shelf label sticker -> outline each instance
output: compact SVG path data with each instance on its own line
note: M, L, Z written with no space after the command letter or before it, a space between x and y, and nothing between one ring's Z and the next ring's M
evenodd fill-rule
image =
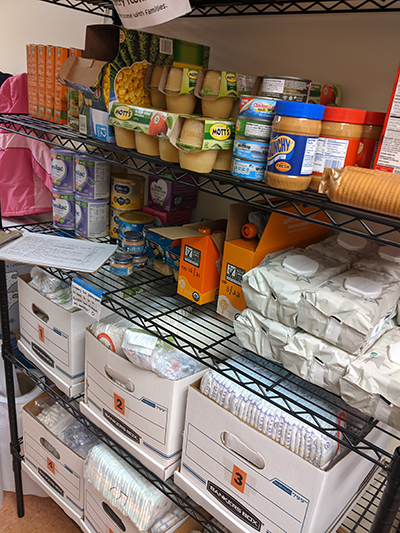
M39 340L44 343L45 341L44 328L40 325L38 325Z
M95 320L99 320L101 312L101 300L103 292L77 277L74 277L71 287L72 291L72 297L73 305L84 311Z
M49 458L47 458L47 469L51 471L54 476L55 474L55 464L53 460Z
M158 0L140 0L140 6L137 1L125 0L113 0L114 6L119 16L124 27L130 29L138 29L160 24L172 20L188 13L192 10L189 0L164 0L161 2Z
M234 487L242 493L244 493L244 491L246 483L247 474L245 472L235 465L233 467L231 481L231 485Z
M125 400L114 393L114 409L124 416L125 416Z

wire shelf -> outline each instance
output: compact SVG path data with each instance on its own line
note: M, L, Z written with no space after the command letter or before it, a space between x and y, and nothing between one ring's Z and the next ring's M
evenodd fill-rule
M309 190L300 193L270 188L262 183L236 178L228 172L219 171L204 175L184 171L176 164L165 163L160 158L143 155L134 150L127 150L116 145L81 135L63 126L51 123L26 115L14 115L2 114L0 118L0 128L28 137L34 137L49 144L56 144L75 150L84 150L93 155L97 155L113 164L130 168L143 175L157 175L168 181L183 183L188 187L234 201L254 206L260 209L288 216L287 209L292 208L290 216L296 219L305 220L330 229L361 236L385 245L391 244L400 248L400 219L382 215L333 203L324 195Z

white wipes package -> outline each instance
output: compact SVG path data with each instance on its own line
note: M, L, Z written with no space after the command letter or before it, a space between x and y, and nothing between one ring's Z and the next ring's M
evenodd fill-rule
M359 260L367 254L376 254L378 249L378 245L362 237L344 233L335 234L315 244L309 245L305 250L314 252L329 258L332 258L352 266L354 262Z
M382 272L397 280L400 280L400 248L392 246L382 246L378 248L377 253L370 253L353 264L353 268L366 271L375 272Z
M278 322L266 318L256 311L246 307L241 314L236 317L233 323L236 336L240 345L246 349L254 352L264 358L268 359L279 360L281 350L293 336L298 329L286 326Z
M350 270L325 281L318 286L305 291L299 303L298 324L304 330L337 346L350 353L355 354L361 353L377 340L388 328L388 322L395 314L397 310L397 302L400 296L400 282L383 273Z
M348 367L346 373L340 381L340 394L345 401L363 412L378 419L395 428L400 428L400 328L396 327L387 332L365 353L356 357Z
M325 280L342 272L348 268L349 264L338 261L332 258L328 258L311 251L307 252L296 249L263 262L258 266L248 272L243 276L242 289L248 307L258 311L267 318L274 320L291 327L297 327L298 304L303 291L319 285Z

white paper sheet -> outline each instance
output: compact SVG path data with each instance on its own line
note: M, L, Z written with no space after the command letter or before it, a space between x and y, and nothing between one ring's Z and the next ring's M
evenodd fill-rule
M114 5L124 27L130 29L138 29L160 24L179 17L191 11L189 0L113 0Z
M9 244L4 245L0 250L0 260L19 262L62 269L66 270L92 273L98 270L116 250L118 246L82 240L48 235L36 234L25 232L23 236Z

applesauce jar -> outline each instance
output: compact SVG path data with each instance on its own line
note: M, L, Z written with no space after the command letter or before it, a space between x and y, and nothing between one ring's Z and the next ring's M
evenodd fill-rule
M366 112L362 110L327 106L324 113L321 132L317 145L314 165L310 187L318 190L324 168L343 168L346 166L354 166L357 158Z
M310 182L313 169L315 152L319 135L321 131L321 120L324 114L325 106L289 101L277 101L275 109L275 115L272 125L272 131L267 161L267 170L265 176L266 184L272 187L288 190L304 190L308 188Z

